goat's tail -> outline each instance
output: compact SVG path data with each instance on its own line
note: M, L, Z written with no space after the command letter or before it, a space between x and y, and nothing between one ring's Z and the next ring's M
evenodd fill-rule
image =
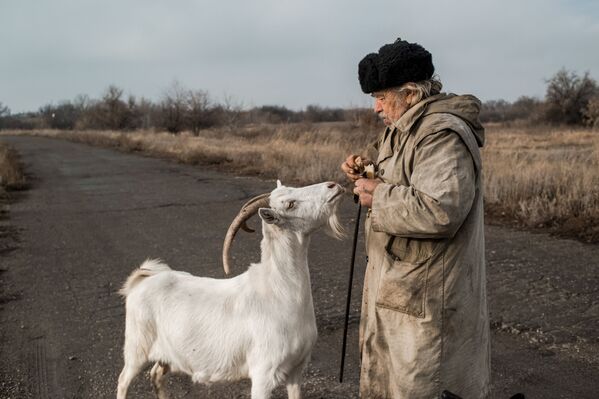
M123 286L119 291L119 294L125 297L129 294L134 287L136 285L143 279L147 277L151 276L164 271L168 271L173 270L159 259L147 259L141 266L133 271L129 276Z

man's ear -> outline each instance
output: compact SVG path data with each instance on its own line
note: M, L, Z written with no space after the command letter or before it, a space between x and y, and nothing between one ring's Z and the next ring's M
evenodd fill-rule
M278 179L277 180L277 188L279 188L283 186L282 182Z
M259 208L258 214L263 221L268 224L277 224L281 221L280 217L277 212L270 208Z
M414 93L412 90L408 90L408 94L406 95L405 100L406 104L411 105L415 94Z

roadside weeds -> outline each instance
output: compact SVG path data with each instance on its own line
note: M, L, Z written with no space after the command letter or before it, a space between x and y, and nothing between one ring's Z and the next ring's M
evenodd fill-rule
M26 184L26 180L22 164L18 153L11 147L3 143L0 143L0 187L6 190L16 190L25 188Z

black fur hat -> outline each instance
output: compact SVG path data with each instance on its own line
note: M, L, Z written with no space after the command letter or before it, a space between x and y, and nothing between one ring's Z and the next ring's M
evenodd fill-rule
M434 66L432 62L432 55L420 45L416 43L410 43L398 38L394 43L385 45L380 48L378 53L372 53L365 56L359 63L359 80L363 93L370 93L392 87L396 87L408 82L415 82L430 79L434 72Z

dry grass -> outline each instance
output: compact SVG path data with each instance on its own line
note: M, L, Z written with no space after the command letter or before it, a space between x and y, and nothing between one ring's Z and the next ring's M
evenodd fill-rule
M256 125L234 130L204 130L198 137L185 133L177 135L149 132L79 131L75 132L50 130L24 131L4 131L8 135L32 135L64 139L99 146L116 148L129 152L141 152L148 155L172 159L188 164L209 165L217 165L221 168L243 174L277 178L287 182L303 183L342 178L339 167L346 154L359 151L366 146L369 139L357 129L346 123L325 123L317 125L305 124L281 125Z
M599 133L587 130L515 128L505 128L492 126L487 129L487 143L483 152L484 164L486 209L492 221L507 222L534 228L546 228L590 241L599 241ZM376 136L376 132L367 133L347 123L327 123L329 124L262 125L250 126L234 130L205 130L197 137L185 134L175 136L166 133L136 132L128 133L87 131L83 132L37 131L24 133L68 139L79 142L116 148L126 151L138 151L150 155L174 159L185 163L214 166L237 173L279 178L285 182L304 183L328 180L343 180L338 166L349 153L361 153ZM7 132L11 134L24 134L19 132Z
M529 227L549 228L556 232L574 235L589 241L599 241L599 132L580 129L523 129L491 128L487 136L488 140L484 150L485 197L486 205L492 216L504 216Z
M24 187L26 182L21 163L18 154L14 149L3 143L0 143L0 187L7 189L20 189Z

